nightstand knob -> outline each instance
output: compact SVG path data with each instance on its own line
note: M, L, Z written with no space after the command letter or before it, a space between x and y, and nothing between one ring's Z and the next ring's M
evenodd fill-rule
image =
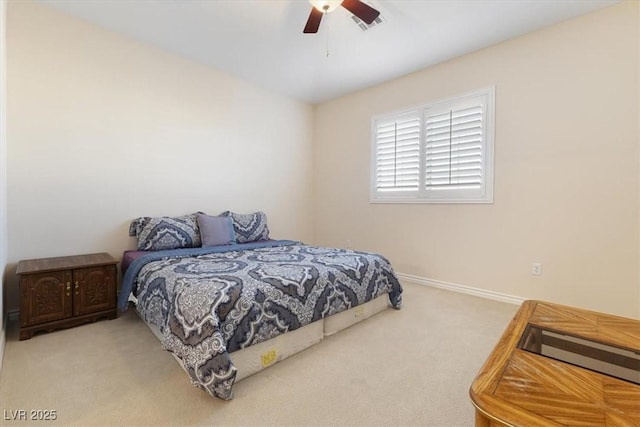
M70 296L71 288L71 284L72 283L68 282L66 284L66 295L69 296Z

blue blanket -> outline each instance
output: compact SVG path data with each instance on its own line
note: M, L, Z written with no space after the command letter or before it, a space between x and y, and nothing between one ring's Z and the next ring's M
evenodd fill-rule
M299 242L288 240L269 240L249 243L225 245L223 246L201 247L178 249L159 251L153 251L140 257L133 261L127 269L123 277L121 291L118 300L118 309L121 311L127 311L129 298L134 289L135 281L139 272L147 263L164 259L173 258L197 257L201 255L260 248L295 244Z

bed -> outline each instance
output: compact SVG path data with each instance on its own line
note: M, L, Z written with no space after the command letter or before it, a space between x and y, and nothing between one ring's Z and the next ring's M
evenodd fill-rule
M193 384L215 397L228 400L233 398L233 383L319 341L325 337L389 307L399 309L402 301L402 289L388 260L381 255L364 252L307 245L297 241L264 239L244 241L236 237L220 245L185 247L149 251L139 245L142 250L125 252L122 263L123 279L118 304L120 310L127 310L130 300L135 301L136 311L161 341L164 348L173 354L188 374Z

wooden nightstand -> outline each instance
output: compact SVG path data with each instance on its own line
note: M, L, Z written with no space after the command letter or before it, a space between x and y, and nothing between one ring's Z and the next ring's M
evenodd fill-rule
M116 294L117 261L107 253L80 255L19 261L16 272L20 280L20 340L29 339L36 332L70 327L104 318L113 319L117 317Z

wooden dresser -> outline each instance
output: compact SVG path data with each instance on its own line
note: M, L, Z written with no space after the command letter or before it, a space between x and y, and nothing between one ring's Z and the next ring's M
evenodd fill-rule
M29 339L37 332L70 327L104 318L113 319L117 317L116 294L117 261L107 253L79 255L19 261L16 273L19 277L20 295L20 340Z

